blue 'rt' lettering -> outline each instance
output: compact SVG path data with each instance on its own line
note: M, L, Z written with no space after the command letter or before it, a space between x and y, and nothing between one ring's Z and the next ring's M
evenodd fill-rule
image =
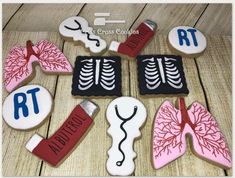
M27 95L24 93L16 93L14 96L14 117L17 121L19 118L19 112L21 108L24 117L28 117L29 113L29 110L27 104L26 106L27 99ZM39 109L36 95L36 92L40 91L40 88L33 88L35 89L31 89L26 92L27 94L31 94L32 98L33 106L35 115L39 113ZM21 97L21 102L20 100Z
M179 41L180 46L183 46L184 45L184 41L186 45L189 46L190 46L190 41L187 35L188 33L186 32L189 32L192 38L192 39L194 46L196 46L197 48L198 44L195 33L198 31L195 29L187 29L187 31L183 29L179 29L177 30Z

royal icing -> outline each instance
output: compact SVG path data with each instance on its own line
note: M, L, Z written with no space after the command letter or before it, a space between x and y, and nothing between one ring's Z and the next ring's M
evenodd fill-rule
M94 116L98 110L98 106L90 101L84 100L83 102L76 106L64 123L62 125L50 138L46 139L37 134L33 135L26 145L26 148L35 155L47 162L53 166L57 166L64 159L68 153L72 151L74 147L81 139L91 126L93 122L92 116Z
M6 123L11 127L15 129L24 130L33 128L37 126L43 122L49 115L52 109L53 102L52 98L50 94L44 87L37 85L29 85L20 88L16 90L9 95L8 95L3 104L3 117Z
M33 72L33 68L32 64L35 62L39 63L41 68L44 72L53 73L72 73L72 67L68 60L60 50L52 43L46 40L41 40L34 46L30 40L26 42L26 47L16 46L11 49L7 56L4 68L4 84L8 92L11 92L13 90L23 82L28 79L29 79Z
M202 158L213 162L226 168L230 168L232 165L231 154L225 139L223 135L218 126L218 124L213 116L208 112L204 106L197 102L193 102L190 108L187 110L185 103L183 98L179 98L179 109L176 109L172 103L166 100L161 106L156 114L154 123L153 132L153 160L154 166L157 170L162 167L181 156L185 153L186 149L186 134L190 134L192 137L193 148L194 152Z
M146 119L147 115L146 110L143 104L138 100L134 98L130 97L119 97L111 102L108 106L106 113L106 116L110 126L108 130L108 134L112 137L112 145L108 152L108 158L106 166L108 171L111 175L117 175L126 176L132 174L135 168L133 159L137 156L133 149L133 145L134 139L140 136L141 134L139 129L144 123Z
M203 52L205 49L207 45L207 42L205 36L197 29L192 27L186 26L179 26L174 28L169 32L168 37L169 44L173 47L173 49L177 51L181 54L192 56L197 55Z
M154 35L157 26L154 22L149 20L146 20L138 26L136 30L136 33L131 34L128 38L124 43L120 43L115 41L112 41L109 48L110 51L114 51L128 56L132 58L134 58L137 56L147 43Z
M140 56L137 56L138 72L138 77L140 94L144 95L147 94L188 94L189 92L187 88L187 86L183 69L182 60L183 59L179 56L169 55L144 55Z
M75 65L73 77L72 90L72 95L77 96L107 96L105 95L114 96L121 96L121 61L120 57L114 56L91 56L93 57L87 56L78 56L76 60Z
M79 16L74 16L76 17L70 17L65 20L61 23L59 27L59 31L62 36L66 38L72 38L74 42L75 41L80 41L84 43L86 48L90 48L88 49L93 53L100 53L105 50L107 45L105 41L98 36L93 33L93 29L92 28L88 26L88 22L83 18Z

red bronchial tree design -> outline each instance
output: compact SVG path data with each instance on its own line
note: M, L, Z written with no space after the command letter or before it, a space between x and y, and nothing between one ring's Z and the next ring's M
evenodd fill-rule
M180 109L176 109L171 102L165 101L160 108L156 115L154 126L153 137L153 159L155 168L159 168L163 166L177 158L185 153L186 149L186 144L185 137L187 133L191 134L193 139L193 146L194 150L199 156L207 159L217 163L222 166L226 168L231 168L231 154L229 150L228 146L223 135L220 130L216 121L212 115L198 102L194 102L189 110L186 110L184 99L180 97L179 101L179 105Z
M46 40L41 40L34 46L31 41L27 41L26 48L19 46L13 47L10 51L6 59L4 70L4 84L9 92L12 90L23 81L31 75L33 71L32 67L32 63L36 61L40 64L42 70L46 72L53 73L53 72L68 73L72 72L72 68L66 57L64 55L54 44Z

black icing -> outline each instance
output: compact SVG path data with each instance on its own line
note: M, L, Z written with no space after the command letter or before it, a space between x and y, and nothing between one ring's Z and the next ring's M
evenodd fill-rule
M122 160L116 162L117 167L118 166L122 166L122 165L125 160L125 155L121 147L122 143L126 140L127 136L127 133L123 126L124 126L125 123L130 120L136 115L138 107L136 106L134 107L134 111L130 117L126 118L124 118L119 114L117 105L115 105L115 110L116 114L121 121L122 119L122 122L120 126L120 129L124 132L124 136L122 140L120 142L119 141L118 148L122 155Z
M87 39L91 41L96 41L96 46L99 47L100 45L100 44L99 40L90 38L90 34L88 32L84 32L82 28L80 23L76 20L73 21L79 26L76 28L72 28L65 25L63 26L66 28L73 31L81 30L81 31L82 34L86 34L87 35Z
M182 63L182 58L181 56L169 55L141 55L137 56L138 76L139 87L139 91L141 95L150 94L188 94L189 92L186 81ZM170 66L174 66L170 68L178 70L178 73L181 79L182 85L183 86L179 88L175 88L170 85L167 81L166 70L166 62L165 57L175 59L175 61L171 60L171 62ZM157 70L157 74L156 75L154 74L150 76L155 79L157 75L159 75L159 79L160 83L158 87L153 89L148 88L147 85L147 79L146 72L147 64L149 63L145 60L147 59L151 59L154 58L153 62L151 62L148 66L150 66L154 63L156 64L156 68L152 67L147 69L152 70L156 69ZM165 78L165 82L164 84L163 79L160 74L159 62L158 64L159 59L161 59ZM149 81L154 83L154 79L150 79ZM155 85L153 83L152 87L157 85ZM169 67L169 62L168 65ZM173 79L176 80L178 79Z
M121 88L121 58L117 56L78 56L76 59L75 64L72 82L72 95L77 96L120 96L122 95ZM96 70L97 66L101 67L97 75ZM105 75L101 74L101 70L106 70ZM87 70L88 74L83 72L86 65L87 68L84 70ZM81 81L84 83L89 83L86 85L81 85ZM85 90L84 88L89 85L91 86ZM105 82L109 84L114 83L111 85L106 85L104 82ZM96 74L98 77L98 80L96 80ZM106 71L113 71L112 73L108 72ZM101 79L105 81L101 83ZM107 62L107 60L108 60L113 62ZM106 90L108 86L109 90ZM89 78L93 78L89 80L88 81ZM110 74L114 74L115 75L110 75ZM97 83L95 82L98 81Z

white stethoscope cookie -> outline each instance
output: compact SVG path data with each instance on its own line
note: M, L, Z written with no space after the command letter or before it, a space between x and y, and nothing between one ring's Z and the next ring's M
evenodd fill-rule
M106 167L108 172L112 175L117 175L126 176L132 174L135 168L135 165L133 159L137 156L133 149L133 145L134 139L140 136L141 134L139 129L144 123L146 119L147 115L146 109L142 103L138 100L134 98L123 96L125 97L120 97L112 101L109 105L106 112L106 116L110 126L108 130L108 134L112 137L112 146L108 152L109 157L107 161Z
M90 51L95 54L100 53L105 50L107 45L105 41L98 36L93 33L93 29L92 28L88 26L88 22L83 18L79 16L74 16L76 17L70 17L65 20L61 23L59 27L59 31L62 36L66 38L72 38L74 42L80 41L84 44L87 49L88 47Z

